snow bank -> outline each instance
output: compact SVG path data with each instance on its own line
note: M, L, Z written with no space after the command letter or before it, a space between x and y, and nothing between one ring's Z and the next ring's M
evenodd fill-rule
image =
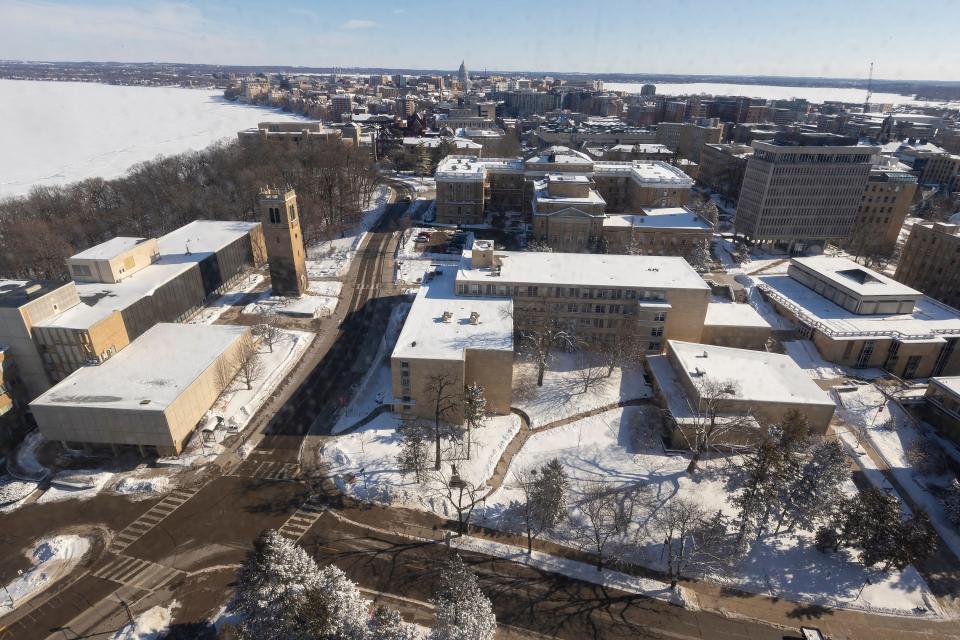
M38 483L20 480L8 475L0 476L0 507L5 506L9 506L25 498L35 491Z
M84 500L89 499L97 495L111 480L115 476L113 472L100 469L88 469L86 470L71 470L58 473L51 480L51 487L42 495L38 498L37 503L47 503L71 499Z
M111 489L116 493L137 498L148 498L154 495L164 493L170 490L172 482L170 477L165 475L155 475L155 476L143 478L139 477L127 477L122 479Z
M112 636L112 640L159 640L165 633L173 618L173 610L179 607L179 602L174 601L165 606L155 606L134 617L133 621L128 623L122 627Z
M5 595L10 596L0 603L0 616L7 614L16 606L22 604L57 580L69 574L80 561L89 548L89 540L75 535L62 535L42 540L26 553L33 566L6 586ZM14 607L11 607L9 598L13 599Z

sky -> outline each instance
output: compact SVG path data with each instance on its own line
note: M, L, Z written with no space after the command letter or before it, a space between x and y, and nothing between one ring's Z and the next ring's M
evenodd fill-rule
M871 61L875 62L875 78L960 81L960 0L927 0L921 3L899 0L728 0L724 2L693 0L607 0L599 2L564 0L429 0L421 2L398 0L299 0L265 2L261 0L164 1L146 0L0 0L0 60L163 62L223 64L455 69L463 58L471 70L533 70L570 72L804 76L865 78Z

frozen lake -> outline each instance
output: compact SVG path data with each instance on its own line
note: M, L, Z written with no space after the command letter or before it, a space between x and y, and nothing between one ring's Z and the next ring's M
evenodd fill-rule
M296 116L275 110L227 102L217 90L117 86L89 83L0 80L0 197L24 194L34 185L60 185L91 177L113 178L124 174L131 165L159 156L201 149L215 141L236 136L237 131L267 120L298 120Z
M654 83L657 88L657 93L667 95L695 95L699 94L722 95L738 95L768 99L777 99L804 98L813 103L822 103L826 101L839 101L851 103L862 103L866 95L866 91L861 89L826 87L802 87L744 84L706 83ZM871 104L926 104L916 102L912 96L890 93L875 92L871 100ZM604 82L604 88L609 90L639 93L642 83L620 83Z

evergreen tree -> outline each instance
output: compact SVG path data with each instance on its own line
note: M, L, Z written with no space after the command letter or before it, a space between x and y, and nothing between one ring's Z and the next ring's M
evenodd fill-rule
M918 510L909 518L901 524L898 537L899 545L894 556L888 560L888 565L891 564L902 571L905 567L918 561L927 559L935 554L938 536L930 521L928 514L924 511Z
M754 450L745 455L739 477L742 481L742 489L731 501L740 510L737 517L738 533L738 542L743 543L748 532L755 531L758 539L765 527L771 509L778 499L778 487L773 480L782 463L783 453L776 438L764 438Z
M952 482L950 490L943 500L944 512L947 518L956 528L960 529L960 481L956 477Z
M442 564L432 600L435 607L435 625L430 636L430 640L493 640L496 632L496 621L490 601L481 591L475 574L466 567L458 555L454 555Z
M897 498L877 489L870 489L844 501L841 513L840 540L843 545L860 548L862 562L869 567L883 562L888 564L897 557L899 543L897 539L901 531L901 519L900 508Z
M429 454L426 442L423 436L422 430L415 425L404 428L401 434L401 446L397 458L398 469L403 473L413 473L417 483L422 482L429 460Z
M847 457L838 441L828 441L816 445L803 465L799 474L783 495L777 525L777 531L785 523L789 529L798 526L807 529L812 528L815 523L832 513L841 502L843 495L841 488L843 482L849 475L847 464Z
M367 602L361 595L356 585L336 565L329 565L320 570L317 580L306 589L297 609L296 626L297 634L291 637L301 637L313 640L365 640L367 633Z
M235 592L228 606L238 617L237 630L241 638L256 640L287 640L294 632L298 615L298 609L305 592L320 585L320 571L314 560L301 548L274 530L267 530L260 535L254 543L254 549L250 552L238 571Z
M515 506L521 516L528 543L528 554L532 552L532 541L542 533L554 527L565 517L569 484L566 472L559 460L555 458L539 469L534 469L526 473L522 472L515 476L524 495L523 502Z
M369 640L419 640L420 636L414 625L404 622L397 611L384 607L379 607L374 611L369 624Z
M474 428L479 428L483 426L487 418L487 403L482 386L476 383L472 383L464 387L463 402L463 410L464 420L467 427L467 449L466 456L469 461L471 455L472 433Z

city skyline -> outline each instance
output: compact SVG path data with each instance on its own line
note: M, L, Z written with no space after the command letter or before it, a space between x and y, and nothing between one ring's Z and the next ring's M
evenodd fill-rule
M865 79L870 62L875 62L875 78L893 80L960 80L960 51L937 46L950 40L951 23L928 19L932 15L949 15L951 0L935 0L921 12L907 12L888 0L863 5L866 10L847 9L839 17L836 6L820 0L797 7L784 3L740 2L722 12L699 0L673 3L668 11L654 11L644 3L614 2L594 11L569 1L523 3L520 7L497 0L478 7L447 5L432 0L413 7L377 0L355 3L347 10L330 13L299 0L265 12L260 4L246 0L228 5L218 2L160 2L149 0L122 4L109 0L77 3L13 0L0 7L0 19L8 28L3 58L29 60L200 63L261 66L350 67L430 69L447 64L453 71L463 58L470 69L527 70L578 73L637 73L686 75L781 76ZM425 28L437 29L437 38L419 37ZM896 29L891 28L891 15L896 15Z

